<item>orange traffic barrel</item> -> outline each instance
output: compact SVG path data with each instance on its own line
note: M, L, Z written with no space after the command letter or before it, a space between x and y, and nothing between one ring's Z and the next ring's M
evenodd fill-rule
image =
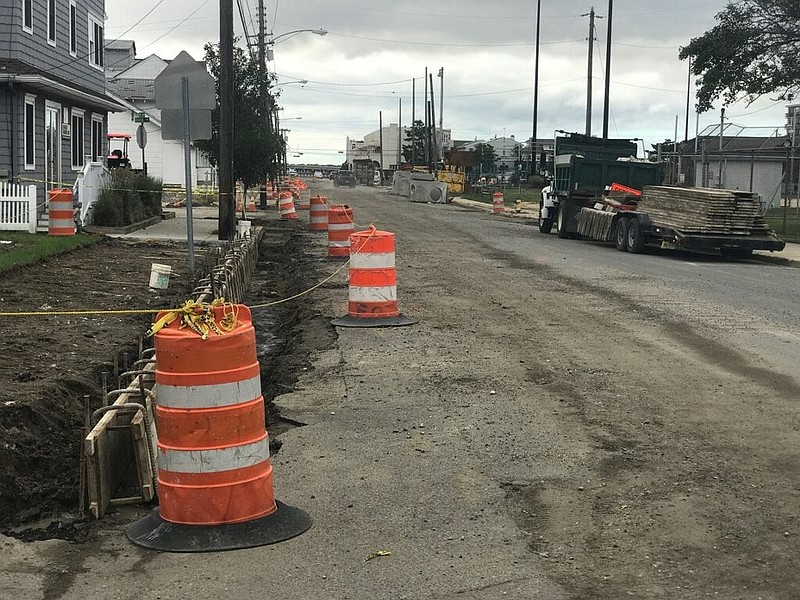
M52 236L70 236L75 235L76 229L74 217L73 197L71 189L53 189L48 192L48 234Z
M348 259L350 252L350 244L349 237L354 232L355 228L353 217L353 209L347 205L337 204L330 207L328 211L328 258L341 258Z
M328 210L327 203L327 197L320 195L310 197L309 229L313 231L327 231L328 218L327 214Z
M333 325L347 327L382 327L410 325L417 322L406 317L399 312L397 299L395 259L395 242L393 233L377 230L374 226L367 230L350 234L349 292L348 290L348 315L331 321Z
M279 205L280 219L285 220L297 220L297 215L294 206L292 195L290 192L283 191L279 193Z
M309 189L306 187L301 189L297 200L296 207L299 210L310 210L310 198L311 194Z
M311 526L310 518L304 512L276 501L274 497L271 466L255 334L248 307L227 305L210 308L215 325L206 339L177 318L155 334L157 396L156 419L158 434L158 485L159 507L147 517L132 524L127 531L128 538L138 545L163 551L194 552L253 547L281 541L300 534Z
M492 213L495 214L504 213L504 196L502 192L494 192L493 194Z

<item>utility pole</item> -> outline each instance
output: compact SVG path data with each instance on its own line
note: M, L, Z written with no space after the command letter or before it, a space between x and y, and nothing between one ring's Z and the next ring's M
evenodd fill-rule
M608 6L607 23L606 65L604 99L603 124L603 139L608 139L610 102L610 87L611 67L612 45L612 27L613 5L613 0L609 0Z
M443 128L443 98L444 76L444 68L441 66L438 75L440 78L440 100L439 123L439 129L442 130Z
M266 56L266 30L264 0L258 0L258 20L259 24L258 39L258 57L259 77L261 88L260 94L261 108L261 118L266 119L269 135L273 132L272 125L271 102L267 77ZM259 182L259 204L262 209L267 208L267 199L266 182ZM273 156L270 162L273 162L274 158Z
M379 111L379 133L380 155L380 175L381 183L382 185L383 177L384 152L383 143L383 136L382 115L382 111Z
M396 164L396 170L399 171L403 160L402 155L402 140L403 136L402 115L402 97L398 97L398 152Z
M433 76L431 72L430 77L430 103L431 119L430 117L431 129L432 144L431 163L435 166L439 159L438 141L436 137L435 100L434 95Z
M533 122L531 146L531 164L530 177L537 171L536 166L536 161L538 126L538 105L539 83L540 34L541 12L541 0L537 0L537 13L536 22L535 45L534 76L533 116Z
M412 106L411 141L412 146L411 151L411 160L412 166L416 164L416 146L417 146L415 134L415 106L416 102L415 87L416 78L412 78L412 100L411 102Z
M717 187L722 189L723 185L723 136L724 130L725 110L724 106L721 110L720 124L719 145L719 156L718 183Z
M590 12L580 16L589 16L588 57L587 91L586 112L586 117L585 134L591 137L592 105L592 84L593 62L593 44L595 40L595 19L601 17L597 16L592 5Z
M689 122L689 116L691 93L692 60L691 55L688 59L687 91L686 102L686 108L685 131L684 142L688 142Z
M430 146L430 109L428 95L428 70L425 66L425 84L424 91L425 121L425 133L426 139L425 162L429 167L431 161Z
M233 57L233 6L231 0L220 0L220 84L219 163L219 194L218 239L223 240L233 239L235 235L235 208L233 166L234 88Z

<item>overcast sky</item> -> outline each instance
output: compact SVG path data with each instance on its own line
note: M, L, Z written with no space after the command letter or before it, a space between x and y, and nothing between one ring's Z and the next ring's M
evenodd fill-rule
M440 0L436 2L417 0L360 2L356 0L265 0L267 28L276 37L291 30L324 28L330 33L323 37L304 32L277 40L269 67L283 83L306 79L309 84L286 83L281 95L281 126L288 128L289 163L341 164L347 136L357 139L378 128L380 111L385 125L397 122L401 102L403 125L410 124L412 108L412 78L416 78L416 117L422 119L425 67L433 73L438 123L440 79L435 75L444 68L444 127L452 130L453 140L470 140L513 135L522 142L532 135L536 0ZM684 138L689 65L677 58L679 47L711 28L727 0L615 0L613 10L610 137L643 138L647 144L674 138L676 115L679 141ZM590 0L542 0L538 137L553 137L553 130L584 131L586 110L588 39ZM140 59L153 53L170 60L182 49L202 60L204 43L219 39L219 2L208 0L143 0L137 3L107 2L106 38L134 39ZM726 109L732 123L750 128L753 135L769 135L784 124L784 104L765 98L749 106L742 101ZM598 0L594 7L598 17L594 48L592 133L602 134L608 0ZM258 32L257 0L240 0L250 34ZM720 122L718 109L700 116L700 129ZM238 7L234 1L236 34L244 41ZM692 95L689 138L695 133L694 99Z

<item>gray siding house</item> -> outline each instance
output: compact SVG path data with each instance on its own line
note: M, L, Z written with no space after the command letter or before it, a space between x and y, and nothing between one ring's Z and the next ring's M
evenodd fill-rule
M0 179L36 184L38 201L42 213L47 190L60 187L71 187L86 161L103 160L106 154L107 112L123 109L105 94L104 51L105 0L0 0Z

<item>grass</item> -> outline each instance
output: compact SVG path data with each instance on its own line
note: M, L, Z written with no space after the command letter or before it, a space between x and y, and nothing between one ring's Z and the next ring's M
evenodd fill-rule
M521 190L515 186L509 186L502 190L504 197L504 205L513 206L516 200L520 199L524 202L534 203L538 204L541 198L541 190L538 188L522 188ZM471 192L459 194L460 197L467 199L491 204L493 199L492 197L493 189L488 188L486 193Z
M14 268L34 263L44 258L96 243L104 238L97 236L82 235L66 236L54 236L16 232L0 231L0 238L3 242L0 246L0 273Z
M774 230L778 236L780 238L787 242L800 243L800 216L795 208L788 208L786 214L786 225L784 229L783 208L774 208L768 211L765 217L767 222Z

